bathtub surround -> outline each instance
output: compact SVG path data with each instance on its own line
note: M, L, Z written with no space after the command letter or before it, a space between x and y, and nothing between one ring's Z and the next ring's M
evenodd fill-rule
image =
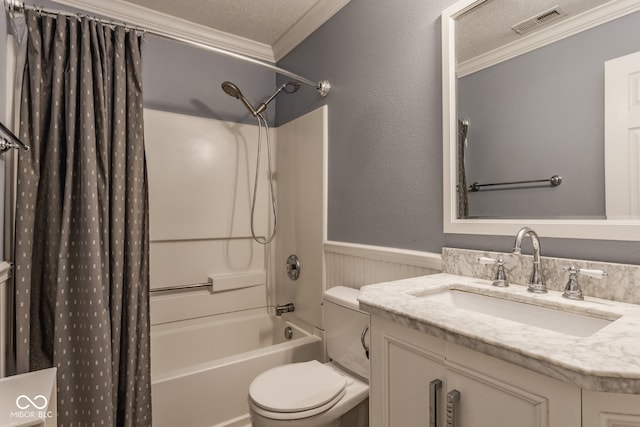
M257 126L145 109L145 140L148 162L150 213L150 260L151 288L154 292L151 299L151 325L262 307L267 306L265 270L268 262L266 249L252 240L250 229L250 209L257 150ZM210 293L207 289L163 294L154 293L164 288L198 284L207 285L210 277L231 276L248 277L251 286L227 292ZM256 206L256 230L262 234L268 227L268 183L264 168L259 178ZM261 274L264 278L260 284L255 281L254 274ZM266 164L267 154L265 149L261 154L262 165ZM276 130L272 129L272 140L277 140Z
M279 229L275 247L275 255L270 266L275 275L275 304L295 303L295 312L289 315L317 328L323 329L321 304L324 280L324 256L322 244L326 239L326 231L328 131L328 109L325 105L277 128L277 186ZM294 281L288 277L285 266L287 258L293 254L298 257L301 265L299 278Z
M125 426L151 426L148 289L149 285L148 201L143 129L140 39L136 33L119 26L103 25L86 18L46 17L28 10L25 15L27 36L22 39L27 45L20 109L20 136L32 149L21 154L18 161L15 268L17 371L22 372L54 366L58 374L58 421L60 426L99 424Z
M279 231L273 246L266 248L252 241L250 233L250 209L257 148L257 126L229 122L145 109L146 142L149 168L151 231L151 288L155 291L167 287L195 284L207 284L209 276L253 273L267 271L268 277L261 288L257 286L212 294L204 290L160 295L153 293L151 316L153 325L193 318L276 305L296 301L296 316L307 324L321 328L321 301L323 278L323 257L322 244L325 235L327 118L327 108L321 108L270 131L274 147ZM266 230L269 223L268 183L266 172L263 168L259 178L256 230ZM300 277L295 283L287 277L284 268L286 258L295 252L303 263ZM267 152L262 150L262 163L267 162Z
M578 274L578 281L586 298L593 297L634 304L640 304L640 265L634 265L592 261L542 256L541 261L541 267L546 286L549 290L563 291L570 274L561 268L573 265L579 268L604 270L609 277L598 279ZM532 268L533 257L529 255L515 255L509 252L496 252L465 249L443 248L442 258L443 262L443 272L458 275L483 279L494 279L496 266L481 264L476 260L480 257L496 258L501 256L505 261L505 269L509 282L524 285L528 283ZM530 246L523 249L524 254L530 250ZM544 240L541 247L544 254Z

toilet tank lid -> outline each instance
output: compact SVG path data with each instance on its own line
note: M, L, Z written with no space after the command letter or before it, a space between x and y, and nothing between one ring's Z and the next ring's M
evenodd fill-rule
M339 305L355 310L359 310L359 306L358 299L359 289L357 289L341 286L336 286L325 291L324 295L324 299Z

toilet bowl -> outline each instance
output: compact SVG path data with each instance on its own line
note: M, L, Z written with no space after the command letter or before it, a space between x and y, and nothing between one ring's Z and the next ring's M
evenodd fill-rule
M327 352L332 362L323 363L316 361L288 364L267 370L254 379L249 389L249 405L253 427L331 427L336 426L363 427L368 426L369 363L366 337L369 325L369 315L359 310L357 300L358 290L336 286L325 293L323 307L325 323L325 336Z

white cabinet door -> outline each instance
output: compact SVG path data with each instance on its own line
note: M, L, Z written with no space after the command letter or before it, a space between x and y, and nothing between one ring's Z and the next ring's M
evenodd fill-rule
M545 397L528 392L511 384L471 370L460 367L455 369L450 369L447 373L447 393L456 389L459 393L459 400L456 404L457 408L455 427L491 426L500 427L514 426L523 427L539 427L548 426L548 402Z
M429 427L430 392L429 386L432 381L437 380L444 381L445 371L442 353L443 345L442 341L429 336L374 316L371 320L371 354L370 403L370 427ZM443 409L443 388L436 393L439 400L434 407ZM444 415L439 412L437 426L444 426Z
M583 395L583 427L640 427L640 395L594 392L584 390Z
M577 387L534 372L469 349L448 343L445 354L447 371L446 379L447 391L456 390L461 394L457 406L457 422L454 427L490 426L495 427L579 427L581 423L581 389Z

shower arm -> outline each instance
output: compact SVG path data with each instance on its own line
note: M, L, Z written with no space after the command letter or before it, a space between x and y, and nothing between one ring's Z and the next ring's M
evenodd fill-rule
M331 89L331 83L327 80L323 80L315 82L272 64L265 62L234 52L170 33L163 29L154 29L128 25L128 28L189 46L195 47L238 59L267 68L279 74L296 80L300 82L314 87L321 97L326 97ZM53 16L61 15L65 16L76 17L76 13L67 12L39 7L27 5L22 1L18 0L4 0L5 10L13 13L17 12L22 13L27 9L32 10L36 10L43 14ZM114 22L104 20L97 17L91 17L97 21L112 25Z
M278 89L267 99L259 104L255 110L255 112L254 116L256 116L262 113L267 107L270 102L274 99L284 90L286 91L284 92L291 93L285 90L285 88L292 82L287 82L289 83L285 83L278 87ZM297 91L298 87L299 87L299 83L296 83L296 87L293 91L293 92Z

